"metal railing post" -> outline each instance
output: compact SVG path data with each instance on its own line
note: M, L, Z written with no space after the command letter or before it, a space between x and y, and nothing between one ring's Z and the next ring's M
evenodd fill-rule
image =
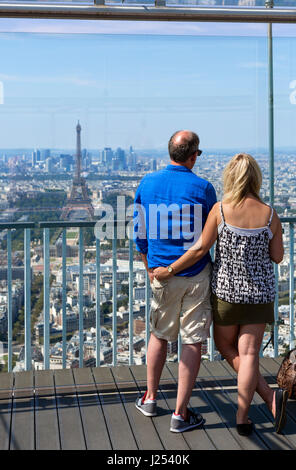
M8 372L12 372L12 264L11 241L11 230L9 229L7 233L7 286L8 296L7 301L8 323Z
M274 318L273 337L274 357L278 357L278 322L278 309L279 305L278 296L278 277L279 279L278 270L278 265L274 263L275 280L276 294L274 304Z
M43 331L44 351L44 369L49 369L50 367L49 355L50 333L50 328L49 321L50 317L49 312L50 305L49 301L50 291L50 279L49 275L50 267L49 231L49 228L43 228L44 252L44 270L43 277L44 275L43 284L43 313L44 327Z
M30 254L30 228L25 228L24 231L24 282L25 286L24 295L24 305L25 309L24 314L25 322L25 371L31 370L32 366L31 361L31 277Z
M100 366L100 347L101 331L100 324L101 326L100 309L100 241L96 236L96 367Z
M67 247L66 242L66 228L63 228L62 235L62 367L66 369L66 346L67 348L66 342L67 336L66 303L66 298L67 294L66 287L66 251Z
M270 194L269 198L271 207L274 203L274 103L273 80L273 50L272 27L272 23L268 23L267 28L268 26L268 106L269 114L268 112L269 128L269 186ZM265 4L266 8L273 8L273 0L266 0Z
M210 328L210 338L209 342L210 352L209 350L210 361L213 361L214 359L215 346L214 341L214 328L213 323L212 321ZM212 261L214 261L215 257L215 244L211 247L210 252L210 253Z
M146 349L145 358L145 362L147 365L147 354L148 346L150 335L150 281L149 276L147 271L145 269L145 345Z
M112 350L113 358L113 366L117 365L117 227L115 223L114 230L114 235L112 241L112 254L113 258L112 263L112 287L113 303L112 301L113 307L112 323L113 337L113 352Z
M83 227L79 227L79 291L78 295L79 303L78 302L79 308L79 367L83 367L84 354L83 349L84 351L84 346L83 323L83 289L84 285L83 274Z
M178 334L178 352L177 354L178 362L180 361L182 350L182 345L181 336L182 335Z
M130 232L129 237L129 365L133 365L133 310L133 281L134 277L133 268L133 238ZM131 225L131 230L133 233L133 228Z
M290 309L289 316L289 323L290 327L289 342L290 349L294 348L294 225L293 223L289 223L290 240L290 272L289 295L289 305Z

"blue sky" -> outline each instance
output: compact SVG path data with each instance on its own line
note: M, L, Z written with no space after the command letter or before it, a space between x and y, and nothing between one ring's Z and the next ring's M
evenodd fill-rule
M259 149L267 146L267 52L266 25L159 23L27 20L14 20L0 19L0 78L4 91L4 100L0 107L0 148L34 147L73 148L75 141L75 126L78 118L81 122L83 146L87 148L117 147L154 148L165 148L169 137L176 129L187 128L194 130L200 135L202 149L214 148L243 150L248 148ZM275 113L275 143L277 147L296 147L295 122L296 104L291 103L291 82L296 79L296 26L280 25L274 27Z

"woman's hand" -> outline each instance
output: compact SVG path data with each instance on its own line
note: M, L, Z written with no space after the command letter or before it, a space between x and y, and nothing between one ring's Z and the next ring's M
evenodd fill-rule
M154 275L153 268L149 268L148 271L148 275L150 282L151 283L152 283L155 276Z
M153 273L155 278L160 281L162 280L166 280L174 276L173 272L171 273L168 271L167 267L157 267L159 268L154 268Z

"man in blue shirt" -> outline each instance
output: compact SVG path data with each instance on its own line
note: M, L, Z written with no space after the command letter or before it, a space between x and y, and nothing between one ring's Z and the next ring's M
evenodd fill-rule
M209 253L191 267L164 281L158 281L153 275L153 269L162 266L172 272L171 264L179 258L200 236L207 217L212 207L216 202L216 194L212 184L192 172L196 159L202 152L199 148L199 137L191 131L177 131L171 138L168 145L171 162L165 169L145 176L142 180L136 193L134 222L135 228L135 241L149 275L153 296L151 307L151 332L147 354L147 392L136 400L136 407L146 416L156 416L156 396L160 378L166 359L168 341L176 341L180 332L183 346L179 365L177 402L175 411L172 416L170 431L181 432L199 426L204 421L200 414L191 412L187 407L199 369L201 356L201 343L209 337L209 330L212 318L210 300L210 287L211 259Z

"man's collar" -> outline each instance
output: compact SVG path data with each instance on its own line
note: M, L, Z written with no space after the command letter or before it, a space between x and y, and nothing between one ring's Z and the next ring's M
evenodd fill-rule
M168 166L167 164L166 170L180 171L187 172L192 172L192 170L191 170L186 167L182 165L177 165L169 164Z

